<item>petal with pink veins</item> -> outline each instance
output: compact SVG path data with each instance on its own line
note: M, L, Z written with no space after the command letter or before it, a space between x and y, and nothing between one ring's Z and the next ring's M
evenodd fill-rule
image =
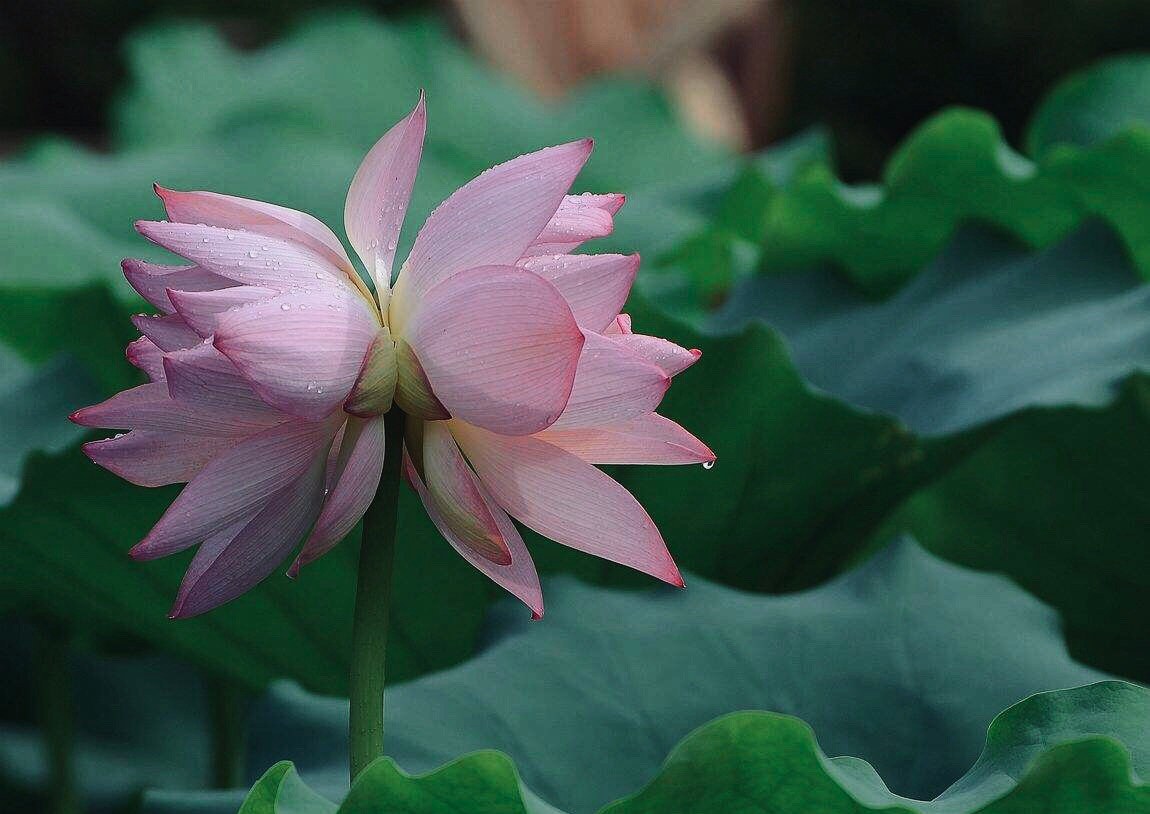
M632 334L632 324L630 316L624 313L620 313L607 327L602 333L610 336Z
M187 482L194 478L211 459L235 445L234 439L225 437L215 438L146 430L135 430L113 438L88 442L83 447L84 452L93 462L124 479L139 486L154 487Z
M206 191L178 191L167 189L155 184L154 188L164 205L170 221L187 224L199 224L235 230L245 230L261 235L279 238L297 243L326 258L329 263L347 272L352 272L352 266L340 241L328 227L316 218L306 213L269 203Z
M715 455L709 448L677 423L658 414L652 413L627 421L585 428L563 429L549 428L535 437L562 448L593 465L620 464L674 465L707 463L715 461Z
M310 290L336 285L357 291L366 303L371 297L364 292L362 281L354 285L358 277L332 263L329 257L299 243L254 232L210 226L159 221L138 221L135 226L142 235L158 245L191 261L207 271L241 284L266 287L282 291L297 289Z
M507 515L495 502L480 483L479 489L511 555L511 565L499 565L480 555L457 537L451 527L442 516L406 452L404 458L404 469L406 477L419 496L430 518L440 533L464 559L498 585L526 604L531 609L533 618L537 619L542 617L544 610L540 581L532 559L518 531Z
M322 422L287 422L241 440L224 453L213 458L183 490L148 534L131 552L136 559L151 559L166 556L199 543L239 521L262 511L270 501L315 467L320 471L320 490L322 495L322 474L327 452L337 427L332 421Z
M124 259L121 264L126 279L141 296L161 311L171 313L174 309L168 297L167 290L172 289L184 291L204 291L224 288L236 285L234 281L209 272L195 265L176 266L155 264L135 259Z
M535 274L514 266L491 266L462 271L429 290L406 336L435 395L451 415L503 434L524 435L540 431L554 422L568 403L584 339L565 300L553 284Z
M300 568L316 560L346 537L366 512L375 494L380 481L385 453L385 432L383 415L367 420L351 419L347 423L333 470L328 477L328 493L322 510L311 534L288 572L290 576L296 576Z
M324 462L322 456L301 476L291 481L270 498L263 507L232 536L228 536L234 525L201 545L186 572L169 618L188 618L211 610L245 593L272 573L313 526L323 504Z
M386 297L390 287L395 252L420 161L426 125L425 101L422 91L416 106L410 114L390 129L371 149L360 165L350 185L345 204L345 228L349 239L374 281L381 306L386 308Z
M132 321L136 328L163 351L170 351L194 346L202 342L202 338L177 314L169 314L161 316L151 316L141 314L132 316Z
M529 255L561 254L569 252L588 240L608 236L613 232L613 217L625 203L625 196L621 194L597 194L586 193L565 196L557 211L527 251Z
M586 340L579 362L574 384L567 407L554 425L555 429L592 426L628 420L652 412L657 408L670 384L670 379L660 368L636 355L610 337L586 332Z
M239 372L234 365L211 344L205 343L196 347L166 354L164 359L165 375L170 396L182 406L205 411L217 411L235 417L245 416L251 421L286 421L288 416L273 409L260 399L248 381Z
M592 140L586 139L540 150L518 157L488 170L456 191L430 215L417 236L400 278L404 308L417 308L427 290L460 271L480 266L513 265L520 259L557 210L566 192L589 156L592 148Z
M424 423L422 457L424 482L443 522L450 527L456 538L476 554L499 565L511 565L512 557L500 529L479 490L477 479L464 459L446 423L440 420Z
M215 333L218 318L223 312L251 303L269 299L278 295L279 291L269 288L241 285L229 288L202 292L168 291L169 298L177 314L201 337L206 339Z
M137 429L181 433L195 436L232 438L261 431L285 420L284 415L268 409L257 412L246 410L234 411L211 406L205 407L171 399L167 382L156 382L137 386L118 393L101 403L80 409L70 416L71 420L82 426L116 429Z
M128 344L125 351L125 356L130 363L148 375L151 382L163 382L166 376L163 366L163 351L153 342L146 337L142 337Z
M522 266L552 282L568 302L580 327L597 332L604 330L616 317L628 297L639 266L639 255L568 255L562 254L528 258L521 262Z
M232 361L264 401L282 411L310 420L317 420L341 407L352 390L379 327L379 320L360 296L339 287L331 286L324 289L285 294L221 313L217 319L214 345Z
M614 341L650 363L660 368L667 376L672 377L694 364L701 356L701 351L694 349L689 350L663 338L638 334L628 333L612 337Z
M572 454L536 438L502 436L453 420L450 427L483 483L500 506L525 525L562 544L635 569L680 587L684 584L658 530L645 510L626 489L601 471Z

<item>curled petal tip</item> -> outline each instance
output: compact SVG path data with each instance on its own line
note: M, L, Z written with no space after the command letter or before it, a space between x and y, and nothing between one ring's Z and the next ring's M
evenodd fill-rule
M531 621L539 621L543 618L543 614L542 609L537 610L532 608L531 615Z
M690 349L689 352L697 361L700 357L701 359L702 351L699 349Z
M83 426L82 414L84 413L87 408L81 408L71 412L68 416L68 420L76 424ZM86 455L88 454L87 449L88 445L93 442L89 442L82 445Z
M486 552L482 555L497 565L506 567L512 565L512 555L505 542L500 539L498 540L492 539L494 550L490 552Z
M286 573L286 576L290 579L294 580L298 578L301 566L300 560L298 558L293 561Z

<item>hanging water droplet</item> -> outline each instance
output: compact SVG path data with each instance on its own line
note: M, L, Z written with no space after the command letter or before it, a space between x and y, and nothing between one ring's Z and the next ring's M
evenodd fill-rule
M702 465L705 470L709 470L713 469L715 465L715 460L707 461L702 464Z

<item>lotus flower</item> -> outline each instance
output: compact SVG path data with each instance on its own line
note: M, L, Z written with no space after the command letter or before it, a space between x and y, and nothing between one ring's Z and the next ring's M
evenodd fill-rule
M404 471L440 532L470 563L542 615L538 574L512 518L563 544L637 569L679 586L683 581L656 527L634 497L594 465L710 463L714 454L684 429L654 412L672 379L700 355L665 340L633 333L621 310L637 271L638 256L571 254L584 241L609 234L624 196L566 194L593 148L590 139L543 149L492 168L457 191L433 212L421 229L392 290L396 246L420 159L425 128L423 96L414 111L374 144L351 182L344 211L347 236L374 283L375 295L364 284L334 233L310 215L270 204L208 192L178 192L156 187L170 220L136 224L142 235L188 261L179 267L125 260L125 277L161 314L134 318L143 336L128 346L127 356L151 381L72 415L81 425L131 430L84 446L93 461L138 485L188 484L131 555L146 560L200 545L179 590L172 617L200 614L245 592L272 572L304 540L289 574L334 547L363 516L378 486L385 454L404 454ZM393 401L408 414L405 450L384 450L383 421Z

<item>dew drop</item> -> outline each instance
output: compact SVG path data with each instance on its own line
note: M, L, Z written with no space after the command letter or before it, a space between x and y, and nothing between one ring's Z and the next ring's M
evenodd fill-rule
M204 238L203 239L203 243L210 243L210 238L206 237Z
M230 233L228 235L227 233L227 238L230 242L231 241L235 239L235 235Z
M713 469L715 465L715 461L711 460L712 461L705 461L702 465L705 470L709 470Z
M284 303L280 306L282 311L289 311L291 308L290 304L286 303Z

